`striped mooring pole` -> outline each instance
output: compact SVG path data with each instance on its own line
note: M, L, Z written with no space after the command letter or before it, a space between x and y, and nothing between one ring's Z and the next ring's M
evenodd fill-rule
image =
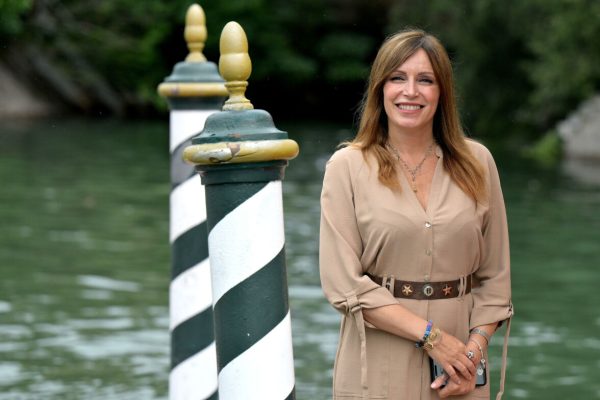
M227 91L214 63L207 61L202 52L206 38L205 15L201 7L195 3L187 10L184 36L190 52L184 62L177 63L173 71L158 88L159 93L168 100L170 111L171 190L170 206L171 280L169 292L170 331L171 339L171 370L169 378L169 400L184 400L217 399L217 375L216 348L214 338L211 282L208 255L208 243L204 189L193 168L182 160L182 152L191 142L191 138L203 129L207 117L220 109L227 95Z
M290 314L289 310L284 247L285 243L282 198L282 179L287 162L298 155L298 144L276 128L270 115L265 110L255 110L244 94L251 68L246 36L241 26L233 21L224 27L220 40L221 53L219 67L230 95L221 112L213 114L207 119L204 129L184 152L184 158L195 165L206 188L206 201L210 259L212 282L220 400L272 400L295 399L295 385Z

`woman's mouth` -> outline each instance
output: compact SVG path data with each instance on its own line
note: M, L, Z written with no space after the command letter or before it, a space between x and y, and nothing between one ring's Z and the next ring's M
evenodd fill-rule
M400 110L409 111L414 111L422 109L424 106L416 104L398 104L397 106Z

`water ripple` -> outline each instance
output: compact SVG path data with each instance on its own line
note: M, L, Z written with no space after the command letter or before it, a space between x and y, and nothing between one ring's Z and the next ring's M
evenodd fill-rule
M0 313L6 313L11 311L12 310L12 306L11 303L3 301L0 301Z
M16 363L11 363L3 362L0 366L0 385L9 385L17 383L22 379L23 373L22 369L20 365Z
M100 276L92 275L82 275L77 278L78 283L81 285L98 289L103 289L108 290L119 291L138 292L140 289L140 285L135 282L118 280L110 278Z

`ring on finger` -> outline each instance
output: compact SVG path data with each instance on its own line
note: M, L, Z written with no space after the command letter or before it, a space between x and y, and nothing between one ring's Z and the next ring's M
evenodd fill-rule
M468 351L466 354L466 355L469 360L473 360L473 359L475 356L474 352L472 351Z

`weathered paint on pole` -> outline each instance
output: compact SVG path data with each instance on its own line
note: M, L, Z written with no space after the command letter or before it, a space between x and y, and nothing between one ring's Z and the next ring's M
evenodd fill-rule
M211 280L208 256L208 236L206 224L206 210L204 204L204 188L191 166L183 162L182 152L190 143L192 137L202 130L207 117L220 109L227 95L227 91L214 63L208 62L202 53L206 39L205 15L201 7L195 4L189 7L186 16L185 38L190 52L185 61L177 64L172 73L158 88L159 93L167 99L170 107L170 151L171 155L170 240L172 252L171 281L169 292L171 345L171 370L169 380L169 400L218 399L217 367L213 317Z
M207 120L203 131L184 152L185 161L195 164L205 186L215 325L219 379L219 395L222 400L274 400L295 399L295 385L290 314L288 302L282 196L282 179L287 162L298 154L298 144L276 128L270 115L265 110L254 110L250 101L244 96L251 67L246 36L240 25L231 21L225 27L221 36L221 55L219 68L230 94L222 112L211 115Z

